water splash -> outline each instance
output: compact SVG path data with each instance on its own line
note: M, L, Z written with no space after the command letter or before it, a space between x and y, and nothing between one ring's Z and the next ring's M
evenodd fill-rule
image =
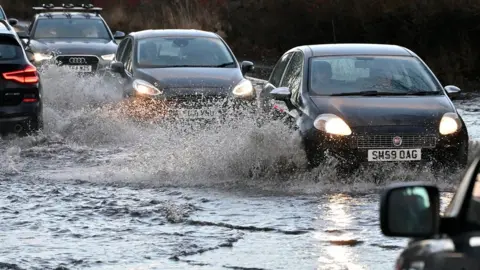
M259 127L255 115L231 118L220 124L213 124L206 128L198 128L183 122L156 124L140 123L127 118L119 110L123 94L115 88L115 81L97 77L82 78L58 67L48 67L43 70L45 128L44 133L34 137L19 138L5 141L1 147L6 152L0 156L0 178L11 178L13 174L23 174L52 179L84 179L101 183L158 186L172 185L177 186L213 186L229 188L250 188L266 190L307 193L320 193L333 190L348 192L369 191L394 181L424 180L443 184L446 188L454 186L458 175L436 179L427 168L416 171L383 164L381 170L364 171L346 178L338 178L332 168L334 161L329 161L324 165L311 171L307 170L305 155L300 146L300 140L280 121L271 121Z

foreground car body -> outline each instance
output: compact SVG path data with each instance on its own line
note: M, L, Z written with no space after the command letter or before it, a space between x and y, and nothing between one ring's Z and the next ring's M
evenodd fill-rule
M23 133L31 131L37 131L43 127L42 106L42 86L39 74L36 69L29 61L19 38L12 27L5 20L0 20L0 57L0 133Z
M411 239L396 261L395 269L419 269L423 270L460 269L466 270L477 269L480 264L478 240L480 233L480 153L478 153L464 174L462 180L443 215L440 215L440 193L437 187L429 184L415 183L405 183L392 185L386 188L381 195L380 208L380 226L383 234L390 237L406 237Z
M464 166L467 162L468 148L468 133L465 125L446 92L453 96L461 90L454 86L442 87L434 75L417 55L405 48L391 45L361 44L328 44L296 47L285 53L277 63L261 94L263 110L267 112L273 110L276 115L286 115L298 130L303 139L306 153L311 165L316 166L324 160L326 150L341 160L343 165L353 168L365 163L386 162L425 162L430 161Z
M34 18L28 29L28 39L24 41L27 45L27 49L34 53L34 64L38 67L47 62L54 62L81 74L92 74L104 71L109 65L114 56L117 46L115 39L124 37L124 32L117 32L113 35L106 23L99 13L102 9L97 7L89 6L86 7L82 6L77 7L73 6L63 7L44 6L42 7L33 7L35 11L39 12Z
M148 118L159 116L159 120L180 118L185 119L202 119L206 120L218 118L220 111L217 105L224 105L232 98L237 98L249 101L254 99L255 91L251 82L243 77L246 73L253 70L253 63L247 61L239 64L229 47L218 35L210 32L195 30L147 30L129 34L120 44L112 65L112 71L120 74L122 78L120 85L121 90L131 103L134 110Z

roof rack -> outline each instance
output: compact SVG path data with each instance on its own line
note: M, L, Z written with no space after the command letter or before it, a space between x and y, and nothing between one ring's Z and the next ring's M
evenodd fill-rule
M2 19L0 19L0 23L4 25L5 26L7 30L12 30L11 26L9 24L6 20Z
M98 15L103 9L104 8L96 7L91 4L81 4L77 5L71 4L62 4L62 6L55 6L52 4L44 4L40 7L32 7L33 10L39 12L52 12L56 11L61 12L93 12L97 14Z

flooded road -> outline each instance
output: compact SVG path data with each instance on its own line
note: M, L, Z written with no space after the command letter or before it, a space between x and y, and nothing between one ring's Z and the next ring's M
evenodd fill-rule
M122 95L100 79L83 80L57 70L48 70L45 75L45 134L24 138L5 138L0 147L0 269L269 269L393 269L394 260L407 240L382 237L378 224L378 190L386 184L397 181L421 180L435 182L446 191L452 191L458 178L436 179L427 171L417 172L384 166L381 173L365 172L347 179L337 179L327 164L311 172L304 169L305 156L298 146L298 141L283 124L274 122L258 127L252 119L234 119L230 122L207 129L193 129L181 124L166 127L132 122L125 119L108 103L120 101ZM468 126L473 146L480 136L478 100L456 102ZM445 192L443 203L448 202L451 194Z

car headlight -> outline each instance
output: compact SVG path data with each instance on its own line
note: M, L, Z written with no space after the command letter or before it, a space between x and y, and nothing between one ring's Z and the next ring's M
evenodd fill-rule
M34 53L34 58L35 62L40 62L45 60L49 60L53 58L53 55L49 54L38 53Z
M245 98L253 97L254 95L254 89L253 85L251 81L246 79L243 79L242 81L235 86L232 92L236 97Z
M351 129L345 121L339 117L333 114L321 114L315 119L314 124L315 128L324 132L336 135L351 135L352 133Z
M100 57L104 60L111 61L114 59L115 55L116 54L109 54L105 55L103 55Z
M439 129L440 134L444 135L448 135L456 132L461 129L462 124L459 117L456 113L445 113L442 118L440 122Z
M164 93L153 85L145 81L137 79L133 81L133 87L139 94L146 95L155 96Z

